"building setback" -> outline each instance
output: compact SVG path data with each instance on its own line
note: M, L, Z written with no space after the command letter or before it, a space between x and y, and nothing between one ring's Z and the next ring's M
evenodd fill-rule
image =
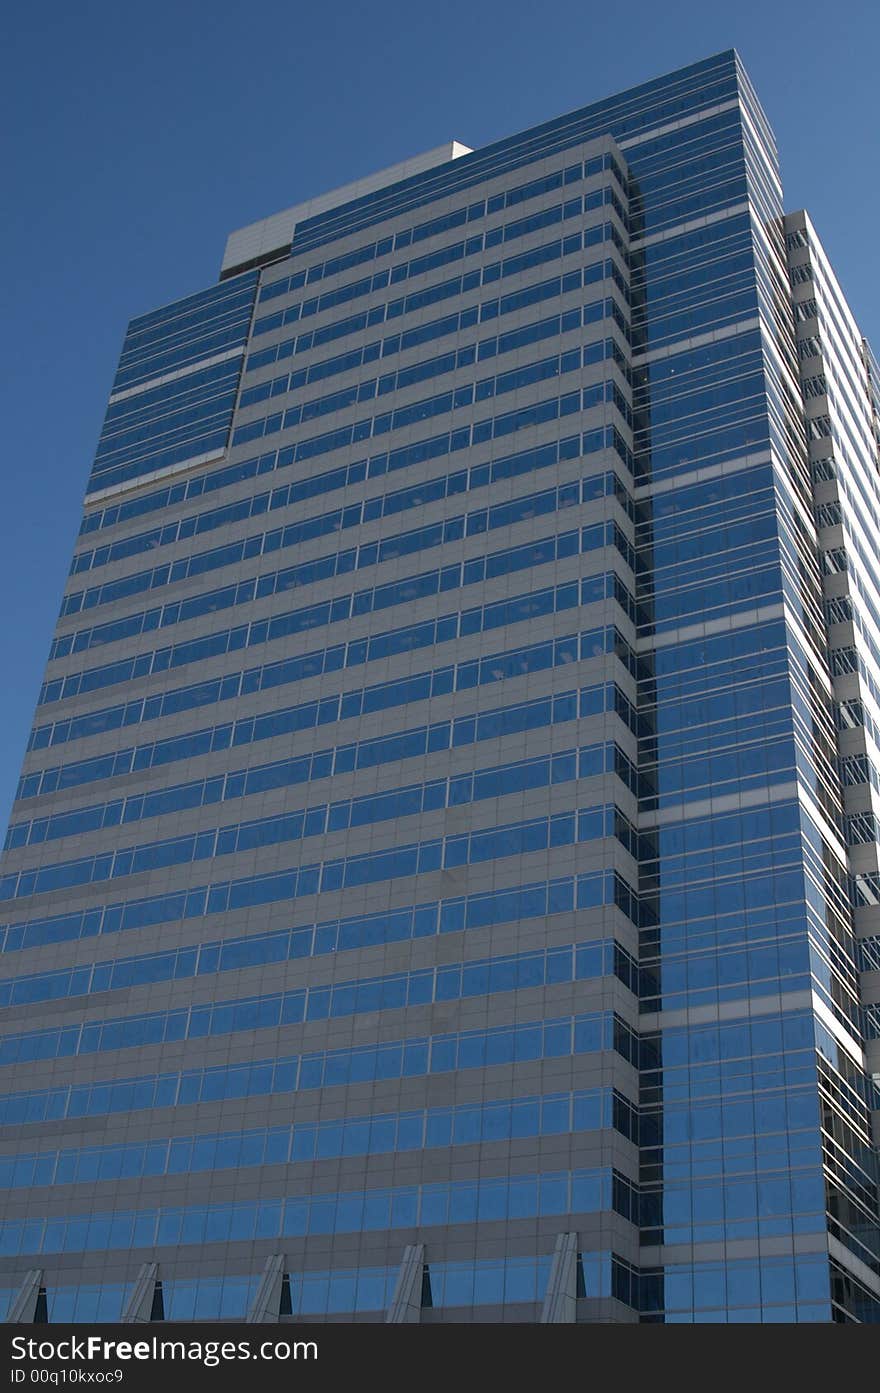
M216 286L131 321L121 352L0 868L0 1239L7 1320L870 1321L880 1317L877 1151L871 1134L880 1033L880 376L806 214L784 215L773 136L737 55L730 51L474 152L456 142L232 234Z

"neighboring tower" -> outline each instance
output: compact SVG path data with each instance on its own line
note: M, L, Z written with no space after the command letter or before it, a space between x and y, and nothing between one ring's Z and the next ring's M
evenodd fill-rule
M504 1321L875 1320L880 1310L873 1036L880 1033L878 647L876 371L803 214L784 221L773 137L737 56L728 52L475 152L453 143L231 234L218 286L132 321L123 346L0 871L0 1200L6 1319Z

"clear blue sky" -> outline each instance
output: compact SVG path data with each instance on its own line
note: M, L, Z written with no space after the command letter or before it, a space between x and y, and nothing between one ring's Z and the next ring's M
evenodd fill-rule
M8 11L0 67L5 205L0 227L2 252L4 461L0 508L0 826L5 828L79 520L83 491L127 319L215 282L227 231L452 138L475 147L729 47L739 49L778 136L788 208L808 206L865 332L880 346L880 300L876 264L880 205L877 56L880 51L880 7L875 0L731 0L723 5L707 0L460 0L306 3L301 0L148 0L46 0Z

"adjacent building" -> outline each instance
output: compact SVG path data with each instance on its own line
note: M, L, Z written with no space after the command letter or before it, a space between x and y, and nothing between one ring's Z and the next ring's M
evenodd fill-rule
M880 1317L876 1070L880 1064L880 376L806 213L785 214L773 136L736 53L727 52L476 151L454 143L231 234L216 286L132 320L122 348L0 867L0 1258L7 1320L866 1322Z

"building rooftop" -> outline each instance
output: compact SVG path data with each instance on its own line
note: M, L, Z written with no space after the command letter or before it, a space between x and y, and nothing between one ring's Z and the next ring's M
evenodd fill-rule
M297 224L335 208L472 152L470 147L453 140L396 164L295 205L230 233L228 237L221 267L221 276L225 276L272 255L288 251Z

